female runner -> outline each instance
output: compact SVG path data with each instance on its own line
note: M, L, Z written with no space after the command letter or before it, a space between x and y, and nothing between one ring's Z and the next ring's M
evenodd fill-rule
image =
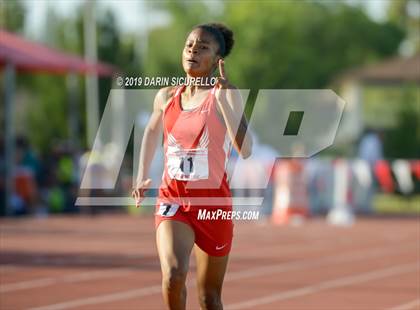
M228 82L223 60L230 52L234 43L232 31L222 24L211 23L194 27L188 36L182 54L182 64L187 77L203 81L210 80L218 67L220 75L215 86L195 84L160 89L155 98L153 112L144 133L140 156L139 171L136 188L132 193L138 207L152 181L148 177L148 171L159 139L163 133L164 140L165 166L156 206L155 220L157 245L162 273L162 289L164 301L169 309L186 309L186 288L185 284L191 252L194 246L197 268L197 285L201 309L222 309L221 292L233 235L233 223L227 212L232 210L231 194L225 170L231 143L243 158L247 158L251 153L252 141L247 131L247 123L243 113L243 103L238 90ZM227 216L213 216L215 210L223 210Z

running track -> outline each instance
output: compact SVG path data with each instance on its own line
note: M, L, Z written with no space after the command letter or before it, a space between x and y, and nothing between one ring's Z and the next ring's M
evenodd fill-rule
M234 243L224 287L224 309L266 309L367 310L382 309L397 310L420 309L420 218L395 219L363 218L357 221L356 225L350 228L339 228L326 225L322 219L314 219L299 227L283 227L259 224L255 222L236 222ZM34 309L38 310L83 309L119 310L130 309L164 309L160 293L160 271L154 241L153 219L118 215L101 215L96 217L53 217L46 219L1 219L0 288L0 309ZM195 262L192 257L190 274L187 282L188 290L188 309L197 309L194 269Z

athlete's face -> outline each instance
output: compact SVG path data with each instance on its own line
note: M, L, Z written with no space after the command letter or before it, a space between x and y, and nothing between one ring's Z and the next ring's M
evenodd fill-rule
M210 76L216 67L219 59L218 51L219 47L218 44L211 34L202 29L198 28L191 32L187 38L182 56L182 62L184 70L188 75L193 77Z

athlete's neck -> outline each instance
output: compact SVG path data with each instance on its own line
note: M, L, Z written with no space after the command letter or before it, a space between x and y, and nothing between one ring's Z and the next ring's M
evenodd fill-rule
M204 85L202 84L207 82L205 81L210 81L211 77L212 76L205 76L201 77L200 76L201 80L196 78L198 77L193 77L189 75L187 75L187 78L190 79L196 80L198 81L194 83L186 86L185 93L187 96L187 97L191 98L196 94L203 90L206 90L212 87L211 85Z

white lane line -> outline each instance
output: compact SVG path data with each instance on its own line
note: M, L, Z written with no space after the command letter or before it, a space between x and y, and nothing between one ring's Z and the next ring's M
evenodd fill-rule
M76 200L75 205L80 206L111 206L132 205L136 204L134 198L130 197L78 197ZM232 197L232 206L250 206L261 205L264 197L254 196L256 197ZM201 197L198 199L194 197L189 197L188 199L192 204L196 206L200 205L211 206L219 206L222 200L224 203L224 198L220 197ZM142 202L142 207L154 207L158 199L150 197L146 197Z
M63 283L94 280L102 278L109 278L115 276L123 276L130 272L128 270L135 271L135 268L126 268L127 272L121 272L125 269L120 269L113 271L100 271L80 273L75 275L56 277L48 277L24 281L6 284L0 284L0 293L9 292L27 289L33 289ZM93 259L86 258L68 259L55 259L52 262L47 259L42 257L38 257L33 260L33 262L54 265L63 265L71 263L94 263ZM293 251L294 253L304 251L327 248L330 244L319 241L310 245L285 247L283 254ZM122 257L139 258L139 255L125 255ZM246 251L238 250L237 252L241 253ZM11 266L4 266L10 268L14 268ZM235 257L240 255L236 253Z
M275 246L271 245L263 246L259 247L257 252L249 253L249 247L237 248L235 247L231 253L230 259L241 258L245 252L247 255L252 254L252 258L262 257L266 257L268 252L275 252L280 249L282 254L290 253L294 253L307 252L313 250L318 250L329 249L332 245L337 246L342 245L355 244L355 242L344 238L339 240L333 244L325 239L320 239L312 241L308 244L306 242L304 246L297 244L279 245Z
M146 287L141 289L137 289L109 294L80 299L75 300L52 305L30 308L32 310L59 310L73 308L81 306L91 305L100 303L104 303L113 302L121 300L125 300L133 298L140 297L161 292L161 288L160 284L155 286Z
M248 300L246 301L228 305L224 308L227 310L244 309L253 308L271 303L315 293L326 290L365 282L398 275L414 271L420 268L418 262L413 262L413 263L382 269L356 275L338 278L337 279L320 282L315 284L299 288L265 296Z
M407 248L407 246L401 246L401 247L390 249L389 247L372 249L371 251L359 251L355 253L345 253L331 257L327 257L317 260L312 260L314 259L296 261L288 263L278 264L264 266L227 274L225 282L228 281L239 280L247 278L256 277L273 274L273 273L310 268L339 263L353 262L373 258L380 257L386 255L387 257L397 255L407 251L412 251L412 248Z
M37 288L64 283L71 283L87 281L100 279L104 279L112 277L123 276L132 273L134 269L121 268L108 271L107 270L103 270L88 272L79 273L66 276L56 277L50 277L19 282L1 285L0 286L0 293L10 292L20 290Z
M0 265L0 273L4 273L11 272L22 269L22 267L19 267L15 265L10 264L10 265L8 264L6 265Z
M112 271L97 271L93 272L80 273L76 275L61 277L49 277L30 280L6 284L0 284L0 293L28 289L32 289L69 282L67 278L73 278L78 277L85 281L113 277ZM325 241L325 239L314 240L310 245L299 246L291 245L283 246L282 253L286 254L290 252L296 253L317 250L326 249L330 247L331 243ZM32 261L39 264L62 265L73 263L91 263L96 262L96 260L81 257L73 259L58 258L51 261L49 259L42 257L37 257ZM241 257L241 253L249 252L242 249L237 249L232 257L233 260L237 257ZM339 239L337 244L353 244L347 239ZM127 273L122 273L119 271L124 269L122 268L115 271L115 276L123 276ZM136 254L131 255L123 255L124 258L139 258L140 256ZM4 265L4 267L21 269L24 267L16 267ZM126 268L128 272L137 270L134 268ZM266 253L265 248L260 248L261 253ZM104 272L111 274L102 276L100 274ZM267 250L272 250L273 246L267 247L266 247ZM242 274L247 278L247 273ZM71 282L77 282L77 280L72 280Z
M397 306L395 306L389 309L390 310L410 310L414 309L418 306L420 306L420 298L417 299ZM416 308L419 309L420 309L420 307Z
M406 251L412 251L413 247L410 243L410 247L405 246L390 249L390 247L373 249L373 250L351 254L345 253L332 257L317 259L308 259L290 263L285 263L277 264L229 273L224 282L228 282L242 279L274 274L294 270L308 269L324 265L328 265L346 262L355 262L361 260L365 261L370 258L398 255ZM112 301L123 300L151 295L161 293L161 286L149 286L138 290L132 290L109 294L100 295L72 300L34 308L30 308L30 310L54 310L69 309L80 306L104 303ZM186 287L193 287L197 284L191 277ZM155 287L160 287L156 291Z

